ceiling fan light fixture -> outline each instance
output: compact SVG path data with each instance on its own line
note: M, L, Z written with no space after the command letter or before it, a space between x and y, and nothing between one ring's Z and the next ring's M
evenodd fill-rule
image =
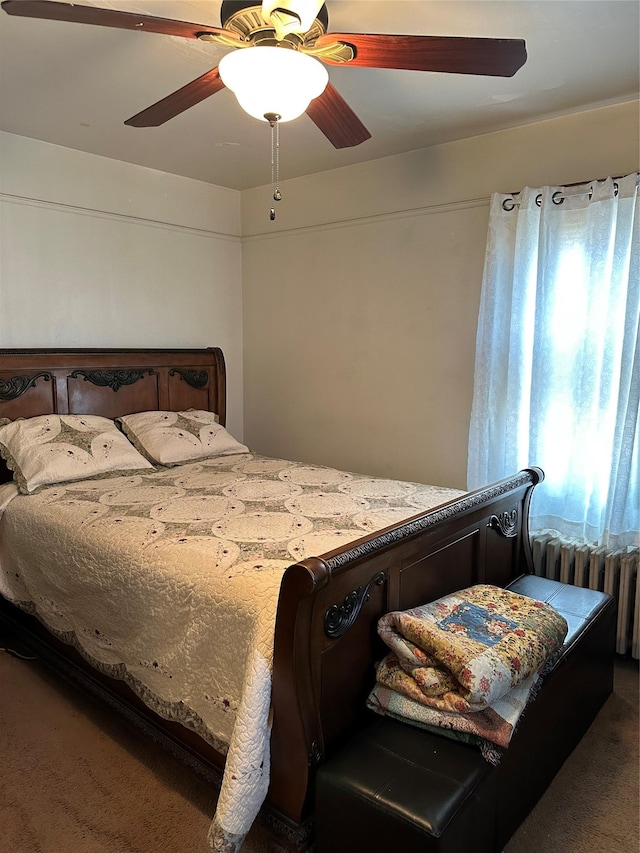
M226 87L233 91L241 107L250 115L260 120L267 121L266 114L278 114L281 122L291 121L305 112L311 101L321 95L328 83L328 72L320 62L312 57L284 47L255 46L250 48L236 50L224 56L219 64L219 74Z

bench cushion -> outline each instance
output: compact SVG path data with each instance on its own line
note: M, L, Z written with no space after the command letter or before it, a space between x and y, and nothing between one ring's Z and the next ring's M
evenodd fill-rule
M478 750L388 718L381 718L357 733L341 752L320 769L317 780L316 830L318 851L329 853L382 850L409 853L429 853L433 851L460 853L466 849L464 841L473 835L478 850L489 850L493 837L493 825L485 817L493 808L495 785L490 773L491 766L483 759Z
M562 614L568 623L568 632L563 644L563 655L567 654L599 612L613 603L610 595L594 590L577 587L534 575L523 575L506 587L515 592L549 604Z

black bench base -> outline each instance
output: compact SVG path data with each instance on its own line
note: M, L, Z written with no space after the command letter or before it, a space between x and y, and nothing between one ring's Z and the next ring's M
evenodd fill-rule
M316 798L316 848L319 853L345 853L401 851L407 853L492 853L501 849L524 820L593 721L612 690L615 642L615 602L609 595L527 575L510 584L512 591L548 602L564 615L570 627L559 661L546 678L536 699L529 705L498 767L488 764L475 747L384 717L375 717L318 770Z

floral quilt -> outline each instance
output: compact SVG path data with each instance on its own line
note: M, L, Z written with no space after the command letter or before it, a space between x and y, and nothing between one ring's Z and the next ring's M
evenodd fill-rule
M391 650L378 665L375 685L367 701L372 710L464 739L480 743L487 758L496 762L500 752L491 747L507 748L513 732L545 665L561 647L568 630L566 620L550 605L495 586L481 584L460 591L420 607L386 614L379 620L378 633Z

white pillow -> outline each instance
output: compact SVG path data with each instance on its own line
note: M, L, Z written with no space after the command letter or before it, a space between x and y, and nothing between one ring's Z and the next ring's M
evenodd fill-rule
M14 473L14 478L22 494L31 494L42 486L79 480L152 470L153 466L138 452L118 429L114 421L100 416L67 414L63 415L50 414L29 418L19 418L0 427L0 453Z
M218 421L217 415L209 411L197 410L187 410L180 412L158 411L142 412L118 418L117 421L136 448L152 462L169 467L183 462L203 458L249 452L248 448L234 439Z

